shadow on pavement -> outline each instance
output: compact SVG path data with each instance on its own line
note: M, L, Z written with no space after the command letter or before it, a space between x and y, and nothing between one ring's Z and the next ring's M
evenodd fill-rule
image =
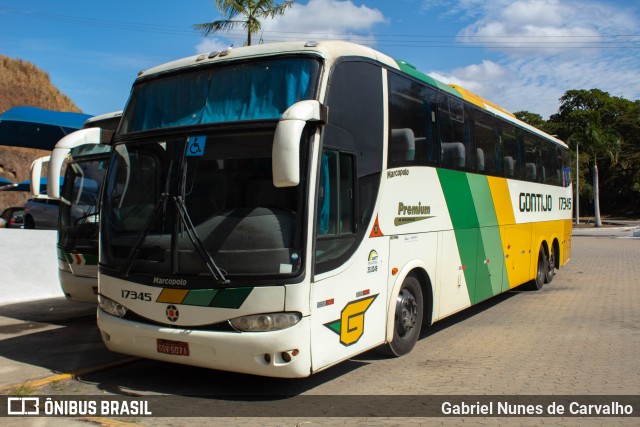
M211 400L232 399L247 396L255 400L269 400L302 394L336 378L369 364L365 362L349 360L309 377L297 379L273 378L213 370L149 360L141 360L140 362L120 367L113 371L97 373L80 379L95 384L97 388L105 392L118 395L131 396L154 394L210 398Z
M0 306L0 358L0 369L4 372L14 372L14 375L3 375L0 385L18 383L35 378L41 378L54 373L69 373L85 368L92 367L126 358L108 351L102 342L96 324L95 315L96 305L69 302L63 298L45 300Z

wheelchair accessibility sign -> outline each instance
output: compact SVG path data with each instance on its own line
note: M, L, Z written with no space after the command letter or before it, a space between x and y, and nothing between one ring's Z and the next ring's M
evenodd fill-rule
M203 156L204 154L206 143L206 136L192 136L188 138L186 153L186 156Z

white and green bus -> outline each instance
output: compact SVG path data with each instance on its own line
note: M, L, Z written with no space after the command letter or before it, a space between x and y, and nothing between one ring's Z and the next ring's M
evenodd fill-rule
M427 325L526 282L540 289L569 258L571 243L571 191L567 145L517 120L512 114L465 91L437 82L403 61L394 60L369 48L344 42L324 41L259 45L186 58L142 72L135 83L114 142L102 199L98 323L104 343L113 351L170 362L276 377L305 377L379 345L397 357L413 350L423 324Z
M57 143L51 155L48 171L48 182L59 182L64 175L62 187L48 185L47 192L50 199L60 199L57 249L60 286L66 298L78 302L97 303L97 277L99 214L99 196L110 155L111 148L108 144L119 123L122 112L114 112L92 117L87 120L81 129L66 136Z

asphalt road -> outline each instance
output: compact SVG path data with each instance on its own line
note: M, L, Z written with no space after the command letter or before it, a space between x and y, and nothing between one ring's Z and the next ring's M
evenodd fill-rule
M572 261L557 274L553 282L538 292L518 289L499 296L441 322L423 332L413 352L401 358L387 359L371 351L306 379L291 380L256 377L144 360L132 361L104 350L95 329L93 307L56 300L0 307L0 382L6 392L44 396L157 397L160 412L171 414L211 415L212 408L226 408L225 417L203 418L161 417L114 417L91 420L103 425L183 426L226 425L304 426L323 425L450 425L469 424L542 425L638 425L639 405L634 407L636 417L594 418L427 418L415 416L423 395L463 395L474 399L484 395L568 396L623 395L640 396L640 240L606 234L601 237L574 236ZM87 425L84 419L40 418L7 418L11 425ZM44 381L44 386L15 388L24 381L77 371L76 379ZM375 413L383 402L394 407L379 417L367 417L363 405ZM270 412L261 404L279 395L277 412ZM117 364L94 372L90 368ZM234 416L233 407L244 408ZM326 416L315 416L324 408ZM357 396L370 396L368 402Z

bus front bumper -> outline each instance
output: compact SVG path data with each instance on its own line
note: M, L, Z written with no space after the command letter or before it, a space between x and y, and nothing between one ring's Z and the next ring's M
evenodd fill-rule
M226 332L178 329L128 321L108 314L98 308L97 321L103 341L109 350L129 355L169 362L220 370L274 377L292 378L309 376L311 372L310 337L310 324L309 317L304 317L295 325L284 330L268 332ZM179 343L181 355L160 353L159 339ZM184 348L188 348L188 355L184 354Z
M59 279L62 290L66 298L71 301L97 304L98 302L97 292L98 286L98 281L97 277L86 277L78 276L63 270L59 269Z

